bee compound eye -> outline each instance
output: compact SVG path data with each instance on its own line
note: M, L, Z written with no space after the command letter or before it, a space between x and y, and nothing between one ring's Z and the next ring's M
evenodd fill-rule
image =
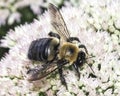
M85 58L86 56L84 52L82 51L80 51L78 55L77 61L80 65L84 63L85 62Z
M79 54L80 57L85 57L86 56L84 52L82 51L80 51Z

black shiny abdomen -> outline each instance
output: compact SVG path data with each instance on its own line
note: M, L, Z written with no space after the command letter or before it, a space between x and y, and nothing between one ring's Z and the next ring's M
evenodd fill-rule
M32 60L41 61L47 61L48 59L48 57L50 53L49 51L53 51L55 49L51 50L50 49L49 47L52 46L50 44L52 40L52 38L43 38L36 40L32 41L32 42L29 48L28 53L28 58ZM56 47L55 45L54 47Z

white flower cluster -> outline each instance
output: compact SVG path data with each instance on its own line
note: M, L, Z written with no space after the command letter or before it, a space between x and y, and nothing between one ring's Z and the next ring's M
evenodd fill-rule
M120 44L120 39L119 40L119 42L118 39L119 37L120 38L120 32L119 33L120 27L120 10L119 5L120 7L120 1L118 0L105 0L107 1L103 0L82 0L80 7L81 5L81 7L85 12L86 13L88 14L90 18L88 19L88 23L97 30L103 30L109 32L111 35L112 33L112 39L114 39L114 42L117 42L117 40Z
M56 0L58 1L52 0L45 0L47 1L41 0L34 0L36 1L32 0L26 0L28 1L24 0L0 0L0 26L5 24L7 22L9 25L14 23L16 20L16 22L20 22L21 17L21 13L17 10L23 8L27 6L29 6L33 12L33 14L40 15L42 13L42 9L39 7L43 7L46 8L49 2L50 2L58 6L63 3L63 0Z
M41 10L39 7L43 4L43 0L35 0L37 1L31 0L26 0L28 1L24 0L1 0L0 3L0 17L1 15L0 21L0 25L4 25L5 24L7 19L8 19L8 23L7 21L8 24L13 24L16 20L16 22L20 22L20 19L21 15L18 11L18 9L28 6L30 6L30 7L35 14L40 14Z
M96 56L92 58L88 58L88 64L90 64L95 72L93 74L90 68L86 63L80 70L81 76L79 81L74 71L69 69L65 67L64 69L64 73L66 81L68 86L68 91L63 85L62 86L60 81L58 72L56 71L47 76L47 77L37 81L32 82L28 82L26 78L27 74L26 73L29 67L32 67L36 65L36 64L40 64L40 62L34 62L34 63L27 58L27 54L29 46L31 42L32 41L39 38L47 37L48 32L52 31L51 30L49 15L50 14L46 13L42 16L41 16L39 22L38 20L34 21L34 23L16 27L14 31L13 30L9 31L7 35L1 41L1 46L5 47L9 47L10 49L9 53L0 61L0 69L1 67L0 76L0 96L37 96L41 94L44 94L50 96L55 96L53 95L62 96L119 96L120 94L120 47L119 42L120 40L119 35L120 34L116 35L118 39L112 35L109 34L109 23L111 20L111 14L106 13L109 7L109 10L113 10L111 3L109 3L103 0L105 4L110 5L108 6L100 7L102 2L98 3L97 4L97 0L92 1L90 2L86 0L82 3L84 5L79 8L67 7L69 8L62 8L61 12L69 30L71 34L71 36L77 36L81 41L87 47L89 54L94 56ZM119 34L118 26L119 28L119 21L117 17L116 16L120 13L118 12L114 15L117 22L116 21L116 25L114 27L118 32ZM109 1L115 4L117 4L117 1ZM115 10L119 10L119 7L116 7ZM106 24L103 26L103 20ZM90 4L94 6L89 6ZM107 26L106 29L104 27Z

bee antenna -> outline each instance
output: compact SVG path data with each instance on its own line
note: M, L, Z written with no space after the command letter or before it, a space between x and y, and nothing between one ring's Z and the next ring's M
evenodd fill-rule
M93 58L96 56L90 56L85 59Z
M91 66L87 63L86 63L90 68L94 74L95 74L95 73Z

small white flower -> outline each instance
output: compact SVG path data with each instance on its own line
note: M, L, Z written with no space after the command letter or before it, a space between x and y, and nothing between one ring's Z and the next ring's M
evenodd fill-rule
M4 25L6 22L5 21L9 15L10 13L7 9L1 10L0 8L0 25Z
M25 8L23 7L29 6L30 6L30 7L33 12L34 13L38 15L41 14L41 10L40 5L41 7L44 3L43 0L36 0L36 2L33 0L25 1L27 0L20 0L16 1L14 0L10 0L4 1L6 0L1 0L0 3L0 8L1 6L0 11L0 17L1 15L0 21L0 25L4 25L7 21L8 24L13 24L16 20L16 22L20 22L21 16L21 15L18 11L18 9ZM8 22L7 20L8 18Z
M8 20L8 24L10 25L14 23L16 20L16 22L20 22L20 17L21 17L20 13L16 12L14 14L13 12L10 16Z

